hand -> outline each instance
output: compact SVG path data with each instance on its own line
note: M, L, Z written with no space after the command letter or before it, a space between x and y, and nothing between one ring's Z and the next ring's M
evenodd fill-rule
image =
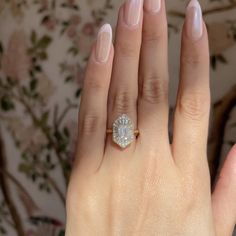
M202 18L201 8L197 0L192 0L186 9L186 19L183 27L180 63L181 67L179 88L174 119L174 127L173 140L170 145L168 134L168 60L167 56L168 46L168 39L165 0L145 0L143 5L142 0L129 0L120 8L114 49L112 43L112 32L109 24L102 27L93 48L87 67L86 76L80 109L78 148L67 196L67 219L66 236L80 235L119 236L143 235L152 236L231 236L236 220L236 146L231 151L223 168L213 195L211 195L210 179L206 153L210 104L209 73L209 56L207 30ZM112 123L122 114L127 114L139 131L139 136L127 148L123 149L113 142L112 135L105 132L107 128L112 128Z

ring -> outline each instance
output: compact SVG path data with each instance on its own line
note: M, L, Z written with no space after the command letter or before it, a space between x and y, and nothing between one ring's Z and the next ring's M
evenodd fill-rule
M139 135L139 130L134 130L133 122L131 120L126 114L123 114L117 118L113 123L113 128L111 129L107 129L106 133L108 134L112 134L113 140L113 142L117 144L119 146L124 149L134 141L135 137Z

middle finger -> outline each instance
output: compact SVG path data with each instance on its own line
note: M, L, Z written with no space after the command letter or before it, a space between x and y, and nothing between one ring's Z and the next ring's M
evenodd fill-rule
M169 147L168 130L168 58L167 54L168 48L167 19L166 20L165 0L145 0L144 5L144 14L142 44L141 50L140 71L139 102L138 107L139 127L141 131L140 141L143 143L146 142L154 146L158 146L156 142L162 142Z

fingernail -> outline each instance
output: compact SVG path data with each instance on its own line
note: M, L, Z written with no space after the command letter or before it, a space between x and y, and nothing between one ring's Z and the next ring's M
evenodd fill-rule
M132 26L138 25L141 16L141 12L143 8L143 0L127 0L126 5L125 3L125 8L124 15L125 21L127 25Z
M161 0L145 0L145 9L150 12L156 13L160 11L161 7Z
M201 6L200 5L198 1L199 0L191 0L188 6L187 7L186 17L187 21L187 31L188 37L193 38L191 39L196 40L200 39L203 33L202 14Z
M103 63L107 62L107 61L109 57L110 52L112 43L112 29L110 25L111 24L106 24L102 26L98 34L97 40L95 53L96 59L98 62Z

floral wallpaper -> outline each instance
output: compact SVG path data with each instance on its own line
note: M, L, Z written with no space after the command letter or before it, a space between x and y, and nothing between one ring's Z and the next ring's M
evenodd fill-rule
M101 24L105 22L110 22L115 30L117 11L123 0L0 0L0 191L0 235L21 236L63 236L65 223L65 194L75 150L78 110L81 91L83 85L84 71L91 45ZM212 180L216 178L218 170L227 151L236 141L236 0L202 0L203 13L206 20L210 38L211 60L212 111L211 126L209 133L209 158ZM171 111L173 111L178 81L180 35L184 17L184 11L187 1L181 0L172 1L166 0L169 20L170 70L171 79L170 94Z

